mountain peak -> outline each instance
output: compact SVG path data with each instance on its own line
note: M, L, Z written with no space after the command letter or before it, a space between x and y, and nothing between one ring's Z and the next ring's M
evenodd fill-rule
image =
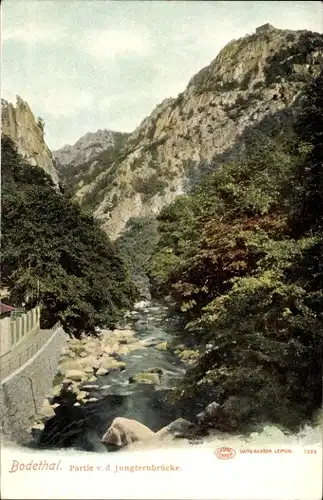
M75 185L75 195L86 205L91 206L96 216L113 239L119 236L130 218L155 215L180 194L185 193L209 171L243 153L246 142L254 134L262 133L266 135L277 128L290 126L298 99L304 87L323 66L323 35L306 31L279 30L267 23L252 33L227 44L210 64L193 76L185 90L174 99L165 100L152 111L133 132L124 146L122 152L109 163L102 158L96 158L95 173L90 165L90 183L83 175L83 185Z
M60 169L71 166L79 165L89 161L104 151L115 145L116 139L120 133L107 129L99 129L95 132L88 132L74 143L72 146L68 144L53 152L54 157L59 164Z
M2 134L10 137L17 146L20 154L32 165L37 165L45 170L52 178L55 184L59 183L56 170L54 166L51 152L46 144L44 137L44 126L42 122L36 119L27 102L18 95L16 97L16 106L2 98L1 100L2 114L1 118L2 122Z
M277 29L274 26L269 23L265 23L265 24L257 28L256 29L256 34L260 33L264 33L272 31L274 31Z

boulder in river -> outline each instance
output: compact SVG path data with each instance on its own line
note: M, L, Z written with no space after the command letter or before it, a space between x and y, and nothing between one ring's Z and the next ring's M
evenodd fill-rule
M127 345L120 345L118 349L118 354L121 355L127 355L131 352L130 351Z
M113 421L111 425L106 432L102 438L102 442L110 445L114 445L119 447L126 446L135 442L140 441L144 441L149 440L155 437L156 435L153 431L146 426L135 420L125 418L121 417L116 417Z
M109 373L108 369L101 367L97 370L96 375L99 376L103 376Z
M115 370L117 369L122 370L126 367L126 363L121 361L118 361L112 357L106 356L101 358L99 368L104 368L108 370Z
M55 385L52 389L52 395L53 397L57 396L61 393L62 387L62 385Z
M77 355L75 356L79 356L83 353L81 352L85 352L85 348L84 344L80 344L82 343L78 344L70 345L70 349Z
M67 371L76 370L83 371L83 367L80 361L81 360L77 360L69 359L71 360L64 361L64 362L59 364L58 372L68 378L70 378L66 376Z
M213 402L206 406L206 407L203 411L196 416L198 424L200 425L205 424L213 420L215 420L221 411L221 407L220 406L217 402Z
M89 367L95 369L97 369L99 366L99 360L93 355L89 355L87 356L79 359L79 363L82 368L83 369Z
M198 425L202 428L216 429L222 432L232 432L237 426L239 420L243 421L247 419L251 406L250 401L246 407L244 398L230 397L221 405L216 402L210 403L202 412L197 415L197 419Z
M185 362L190 363L194 362L198 357L199 355L199 350L187 349L182 351L181 351L178 355L181 360Z
M144 371L148 373L153 373L157 374L161 377L162 376L164 372L162 368L156 367L152 367L154 368L150 368Z
M67 379L75 381L80 381L86 378L84 371L74 369L72 370L68 370L65 375Z
M168 342L166 341L164 342L162 342L156 345L155 346L156 349L160 351L166 351L168 348Z
M157 345L161 344L161 339L158 337L152 337L152 336L147 338L142 341L144 346L147 347L153 347Z
M122 341L126 341L130 340L135 336L135 332L133 330L129 329L119 329L113 331L114 335L117 337L119 342Z
M54 410L47 399L45 399L43 405L39 411L38 410L38 415L47 419L52 417L55 416L55 412Z
M88 394L86 391L82 391L82 389L76 396L76 400L80 402L84 401L85 397L86 398Z
M133 375L129 377L129 382L132 383L138 383L151 384L155 385L156 384L160 384L160 376L158 373L140 372L138 373Z
M76 358L76 355L74 351L70 349L67 349L65 355L64 353L63 357L72 358Z
M170 436L177 438L192 438L195 430L196 434L198 429L196 425L191 422L187 420L182 418L178 418L165 427L159 430L156 435L162 438Z
M135 341L132 343L127 344L127 347L130 352L137 351L135 350L145 349L145 345L140 341Z
M116 343L112 345L108 345L104 347L103 352L108 355L112 355L112 354L117 352L119 348L119 345Z

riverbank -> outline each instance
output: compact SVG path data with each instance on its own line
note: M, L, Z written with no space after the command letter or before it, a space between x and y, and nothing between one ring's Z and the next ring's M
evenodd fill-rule
M196 351L181 344L181 339L176 328L167 327L167 307L142 301L126 318L127 324L115 331L103 330L99 332L97 338L71 339L62 354L59 364L59 372L55 378L52 391L48 396L32 429L32 439L26 444L34 449L45 448L73 448L78 450L102 452L113 451L120 448L102 443L102 438L117 416L133 420L145 425L154 433L159 431L178 419L185 420L175 424L176 436L181 435L183 442L194 444L199 441L207 439L208 432L203 433L197 424L209 413L212 419L219 409L215 402L206 409L197 403L192 405L171 404L167 397L172 389L183 376L186 369L194 363ZM213 439L241 439L241 434L225 431L218 427L213 430ZM281 440L286 436L292 435L289 431L272 426L276 431L276 439ZM158 441L158 446L170 446L174 439L174 433L170 433L169 438ZM263 426L255 426L247 435L262 432ZM148 447L157 447L156 442L144 444ZM188 421L193 423L187 438Z

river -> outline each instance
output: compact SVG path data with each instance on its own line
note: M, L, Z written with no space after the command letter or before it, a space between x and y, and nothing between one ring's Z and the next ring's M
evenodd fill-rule
M91 395L96 401L75 406L75 395L66 392L63 397L59 396L55 401L59 403L59 407L55 410L56 415L47 421L44 430L39 436L25 445L35 449L45 449L70 448L81 451L96 452L116 451L118 448L108 446L100 441L115 417L124 417L136 420L144 424L155 432L180 417L194 421L196 414L203 408L178 405L170 405L165 398L168 392L184 374L186 367L177 356L168 350L159 350L155 347L162 342L172 342L178 338L178 328L169 324L171 320L167 316L167 308L159 304L142 302L127 316L127 323L135 332L136 338L144 341L146 347L123 355L118 355L118 359L127 363L124 371L114 371L104 376L99 376L91 386ZM270 424L264 430L253 434L251 440L278 442L294 439L296 443L300 439L316 440L322 428L307 426L298 434L293 434ZM161 369L163 373L162 382L158 385L138 383L129 383L129 378L135 374L153 368ZM204 442L223 440L250 440L250 436L232 435L218 432L216 437L205 439Z
M137 420L156 431L179 417L193 419L197 409L173 407L166 403L165 396L169 390L184 373L185 367L173 353L155 348L158 343L173 340L176 335L176 327L168 327L165 309L155 304L137 308L127 320L136 333L136 337L145 341L147 348L130 353L123 358L128 363L125 370L98 377L94 384L93 395L98 401L77 406L71 395L60 399L60 405L56 410L56 416L48 420L41 438L27 443L23 446L14 445L2 447L2 498L121 498L173 498L208 499L221 498L242 499L270 498L280 500L284 498L315 499L321 497L322 421L307 425L295 433L285 431L272 424L265 425L259 432L232 435L221 433L196 441L177 439L146 443L138 442L112 453L117 448L110 448L101 442L101 438L115 417L122 416ZM143 370L155 367L163 370L162 384L154 386L129 382L129 377ZM20 468L45 463L60 464L55 474L46 468L36 475ZM151 472L131 474L147 464L151 467L177 467L180 473ZM234 461L217 460L216 451L223 446L234 451ZM85 468L87 473L77 473Z
M127 323L135 333L137 339L145 342L145 348L131 352L126 355L118 355L118 360L127 362L126 370L113 372L104 376L99 376L91 388L91 396L98 401L74 407L75 399L72 394L66 394L64 398L60 397L55 400L60 405L56 410L56 416L47 421L44 431L39 439L31 441L27 445L34 448L50 448L71 447L79 450L94 451L101 451L106 450L106 446L101 443L101 438L115 417L120 416L137 420L146 425L154 431L158 430L180 417L193 418L196 412L189 411L183 416L183 409L167 403L165 397L168 391L185 372L185 366L176 355L166 350L157 350L156 345L174 340L177 331L174 327L165 328L165 324L169 321L166 317L166 308L157 304L140 303L127 319ZM162 369L163 376L160 384L155 386L142 383L129 383L129 378L137 373L153 368Z

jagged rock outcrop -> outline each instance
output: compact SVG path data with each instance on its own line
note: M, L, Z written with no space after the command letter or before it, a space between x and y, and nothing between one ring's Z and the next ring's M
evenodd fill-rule
M113 131L104 129L104 130L99 129L97 132L89 132L82 137L73 145L67 145L53 152L53 156L58 163L61 169L71 166L76 166L88 162L101 153L110 147L115 145L117 133Z
M73 193L78 192L77 197L82 196L83 190L87 191L87 186L94 180L98 178L99 174L106 170L115 162L119 155L130 134L106 130L100 130L94 133L89 133L82 137L72 146L65 146L61 149L54 152L54 160L58 170L60 179L67 188Z
M304 31L279 30L268 24L257 28L256 33L228 43L211 64L203 69L192 78L185 91L175 99L165 99L140 125L130 136L117 159L100 169L100 165L96 165L98 175L91 183L82 185L75 195L85 204L91 203L95 215L112 238L116 238L124 228L130 218L158 214L162 207L171 202L175 197L184 192L206 172L220 162L233 157L242 150L250 132L254 130L268 130L291 119L295 105L306 82L322 68L323 54L323 38L321 34Z
M52 154L45 142L44 137L44 122L40 119L36 119L29 106L24 100L17 96L16 106L2 99L1 101L2 115L2 134L9 136L17 145L19 153L31 164L40 166L51 176L55 184L58 184L58 175L53 163Z

